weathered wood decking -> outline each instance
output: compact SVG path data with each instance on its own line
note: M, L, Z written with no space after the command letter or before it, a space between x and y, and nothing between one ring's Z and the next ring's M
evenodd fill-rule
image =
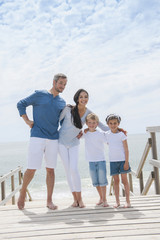
M22 211L18 210L16 206L11 205L0 207L0 239L18 239L22 240L29 239L34 240L67 239L71 240L80 239L91 240L91 239L124 240L160 240L160 195L156 195L154 196L145 196L131 197L132 208L128 209L118 208L120 209L115 209L112 207L115 201L114 197L109 197L108 201L111 206L109 208L95 207L94 202L95 199L90 199L90 203L83 209L75 208L69 208L66 206L60 206L59 210L53 211L48 210L45 206L45 202L39 201L27 202L25 210ZM123 197L121 202L124 202Z

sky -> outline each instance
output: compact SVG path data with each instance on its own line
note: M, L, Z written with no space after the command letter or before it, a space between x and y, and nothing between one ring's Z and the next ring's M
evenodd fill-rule
M66 88L61 95L68 103L73 104L73 97L75 93L79 88L83 88L87 90L89 94L89 101L87 107L97 114L102 122L105 123L105 119L108 114L113 113L119 114L122 119L120 126L127 130L129 134L146 133L146 126L160 126L160 5L160 0L124 0L5 0L0 2L0 81L0 142L27 141L29 137L29 128L20 117L16 105L19 100L28 96L38 89L49 89L52 87L53 77L55 74L61 72L67 75L68 81ZM27 113L32 120L32 108L28 106Z

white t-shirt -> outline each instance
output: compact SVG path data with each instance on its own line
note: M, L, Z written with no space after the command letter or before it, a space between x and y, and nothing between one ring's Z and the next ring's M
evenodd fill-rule
M127 139L126 135L123 132L113 133L111 131L107 131L105 134L107 142L109 146L109 161L112 162L121 161L125 161L125 153L123 145L123 141Z
M95 132L91 132L83 133L83 137L85 140L85 156L87 161L91 162L106 161L105 159L104 148L104 143L108 143L106 141L105 133L97 130Z
M61 127L59 131L59 143L64 145L67 147L72 147L78 145L80 141L79 140L77 137L77 136L81 130L81 129L75 127L72 120L71 109L69 106L66 106L61 113L59 120L59 121L63 120L62 126ZM92 111L87 108L85 113L84 114L81 118L82 125L86 124L85 123L85 119L88 114L92 112ZM106 131L110 130L109 129L108 126L104 125L100 122L99 122L98 126L101 130Z

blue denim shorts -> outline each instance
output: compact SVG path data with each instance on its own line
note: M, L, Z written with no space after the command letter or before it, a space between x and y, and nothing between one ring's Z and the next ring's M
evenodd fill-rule
M111 176L121 174L132 172L131 171L130 165L128 169L129 170L124 170L124 167L125 161L119 161L115 162L110 162L110 174Z
M93 186L97 187L98 186L104 186L108 185L108 183L106 173L106 161L101 161L97 162L89 162L90 175L91 177Z

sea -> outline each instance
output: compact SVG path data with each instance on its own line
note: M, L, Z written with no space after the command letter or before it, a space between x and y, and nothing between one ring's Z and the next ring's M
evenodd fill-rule
M27 155L28 147L28 142L10 142L6 143L0 143L0 176L2 176L17 168L19 166L23 166L23 173L26 168ZM144 151L147 141L150 136L148 132L143 134L132 134L128 135L129 157L130 165L132 170L136 172ZM92 185L89 173L88 163L85 159L84 139L82 139L80 144L79 159L79 170L81 178L82 189L82 193L83 197L91 197L96 196L97 193L95 189ZM58 202L58 199L66 199L72 197L66 180L66 177L63 165L59 156L58 157L57 167L55 171L55 177L54 197ZM33 199L46 199L46 182L45 184L46 173L45 166L43 160L42 168L36 171L34 178L28 187L28 189ZM150 151L143 169L144 181L144 185L147 180L151 171L153 171L153 166L149 164L149 160L152 159L151 149ZM107 176L109 184L107 188L107 196L109 193L110 181L111 181L109 165L108 156L108 148L107 143L105 147L105 151L107 166ZM139 180L135 177L133 177L133 189L135 194L138 195L140 194L139 185ZM157 141L157 145L158 159L160 159L160 135L159 132L156 136ZM6 182L6 195L10 190L11 184L9 178ZM149 190L148 194L154 194L154 182ZM15 185L18 184L18 175L16 179Z

